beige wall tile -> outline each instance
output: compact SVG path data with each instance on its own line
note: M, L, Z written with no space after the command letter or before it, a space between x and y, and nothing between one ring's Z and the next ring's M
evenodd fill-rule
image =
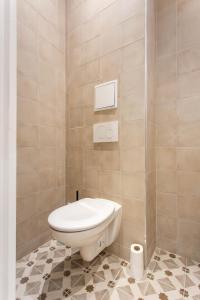
M55 4L54 5L52 1L44 0L46 1L39 2L39 8L38 6L39 11L43 17L53 24L56 25L57 21L57 8Z
M93 128L92 126L88 126L84 128L83 135L83 139L84 143L83 144L84 148L89 149L93 149L94 146L93 141Z
M52 126L40 126L39 133L39 142L40 146L47 146L52 147L56 145L56 128Z
M42 85L48 86L49 85L55 86L56 84L56 73L54 71L54 67L49 64L45 62L46 61L40 59L39 62L38 79L39 83Z
M17 62L18 71L22 72L23 75L28 77L32 79L33 80L37 80L38 70L38 65L36 62L38 59L36 55L36 54L20 49L20 51L18 51Z
M53 147L40 147L39 152L39 157L38 155L39 163L39 168L42 169L49 168L47 167L54 169L56 165L56 149Z
M200 258L198 248L199 250L200 245L199 243L199 239L196 239L188 238L186 239L182 239L179 243L178 241L177 252L180 253L182 255L184 255L191 258L191 256L194 260L199 261Z
M157 246L162 249L165 249L173 253L177 253L178 247L177 246L177 241L172 239L168 239L164 237L160 236L158 236L157 239ZM179 254L180 252L180 251L178 252Z
M177 69L177 58L175 54L167 56L165 56L159 59L157 63L157 85L159 86L163 84L165 84L165 82L173 81L176 79Z
M182 122L193 122L200 121L199 111L200 107L199 95L198 97L190 98L185 100L181 99L180 101L177 101L177 116L179 121Z
M181 121L178 125L178 143L177 141L178 146L185 147L196 147L200 146L200 122L182 123Z
M98 81L100 79L99 64L99 60L95 60L95 61L90 62L85 66L84 81L85 84L89 84L87 83Z
M121 2L118 0L117 1L113 1L112 5L109 6L105 9L101 11L100 15L101 29L101 33L104 32L105 32L108 30L109 26L111 27L115 26L119 24L121 20Z
M138 96L139 95L143 100L144 86L144 66L140 66L142 67L134 68L129 68L121 73L120 90L122 95L125 96L131 93L131 91L134 91L134 94Z
M173 147L176 145L177 141L177 126L173 125L175 124L170 124L164 123L164 124L157 126L156 127L156 146L163 147Z
M38 227L40 228L40 232L43 233L49 231L50 233L50 230L49 225L47 219L48 221L48 216L50 212L48 211L49 212L44 212L40 213L38 220Z
M36 209L38 214L42 213L40 212L45 212L50 210L51 209L55 209L53 208L57 206L55 204L56 202L56 196L57 190L53 188L54 189L50 188L50 189L40 191L38 194L38 195L36 203Z
M65 165L61 166L56 168L56 183L57 187L61 186L65 186L66 177L65 176Z
M17 173L23 174L25 173L29 173L34 171L38 171L40 166L39 151L37 148L33 147L19 147L17 153Z
M145 13L145 5L144 0L131 0L127 2L125 6L123 1L121 1L121 11L122 19L126 20L132 16L139 15L144 15Z
M178 89L177 84L177 79L173 79L175 80L169 80L165 82L162 83L162 85L157 86L156 92L157 96L157 102L159 102L161 104L171 101L175 101L173 100L177 98Z
M176 49L176 6L174 5L168 6L168 2L166 5L166 9L161 9L157 16L157 24L159 24L159 26L157 26L157 52L158 57L175 53ZM160 3L164 1L156 1ZM165 32L165 34L162 33Z
M17 143L19 147L33 147L37 146L39 141L38 126L32 126L20 125L18 126L17 137Z
M67 103L69 106L70 107L79 107L83 106L83 99L82 101L83 97L83 94L84 90L83 90L85 86L81 87L77 85L77 87L72 87L70 83L70 80L68 83L69 88L68 89L68 99Z
M158 218L166 219L166 228L158 219L157 229L161 232L157 233L158 246L177 252L183 255L192 257L195 259L199 258L198 251L199 243L197 237L199 233L199 223L194 223L198 220L199 176L199 113L199 64L198 59L199 53L198 49L199 41L197 32L200 24L200 19L197 12L198 10L199 2L195 0L165 1L157 0L157 26L158 30L157 39L157 73L156 110L157 129L156 127L156 144L163 147L156 147L157 163L157 212ZM168 225L167 220L168 217L176 218L178 231L178 235L170 236L165 236L165 232ZM167 151L170 146L170 156ZM158 192L162 189L162 193Z
M44 84L46 85L39 85L37 86L38 90L38 100L42 103L48 106L53 107L55 108L56 90L56 89L55 85L50 86L52 85Z
M17 0L18 8L18 13L17 17L18 25L18 60L17 64L18 76L18 104L17 119L18 123L17 134L17 148L18 152L17 163L18 174L17 179L17 192L18 196L17 205L17 220L18 224L17 229L17 257L24 255L36 248L50 238L50 231L48 227L47 218L48 214L54 209L64 204L65 200L65 111L65 57L63 45L65 29L64 6L64 1L60 1L55 5L52 1L46 0L45 1Z
M66 148L65 150L64 146L58 146L57 144L56 151L56 165L58 166L63 165L64 162L65 164L66 154Z
M101 35L100 46L100 55L102 56L107 54L111 52L120 48L122 44L122 29L121 25L119 25L112 27L112 28L103 34Z
M75 129L70 129L69 132L69 147L73 147L71 148L77 147L81 147L82 143L83 133L82 128L73 128Z
M129 150L121 151L121 165L122 171L133 172L144 172L145 170L145 151L143 147L136 147Z
M192 240L199 239L200 223L196 223L191 221L185 220L181 221L180 221L179 227L180 233L180 241L184 241L183 240L187 243L188 246L188 242Z
M177 119L176 104L175 102L171 102L169 103L158 105L156 107L156 116L155 120L158 125L161 124L165 124L176 125L177 123Z
M195 72L185 73L179 76L178 89L178 93L180 98L188 97L197 96L200 94L200 88L199 84L200 76L200 72L198 71L193 71Z
M19 98L18 100L18 104L17 108L18 112L18 118L17 120L19 124L30 125L38 125L39 123L39 104L38 102L34 100L30 100L25 98Z
M144 64L145 54L145 46L144 39L139 40L127 46L122 49L122 68L126 70L128 68L133 68Z
M176 170L176 152L175 148L161 147L157 147L156 159L157 169L166 170L166 169L171 170Z
M39 38L39 57L51 65L53 65L55 69L61 69L63 66L65 62L65 59L64 54L63 54L55 47L49 42L43 38Z
M69 68L75 68L79 67L84 63L83 58L84 58L83 47L80 45L73 49L70 49L68 56L69 56L68 62L69 66Z
M35 81L30 79L25 76L23 76L19 71L17 74L17 96L29 99L37 99L37 85Z
M69 116L70 128L79 127L81 127L83 123L83 113L81 108L71 108L69 112Z
M183 73L195 71L200 69L200 50L197 48L193 48L182 51L179 55L178 53L178 70L179 74L183 74Z
M36 216L32 216L32 218L30 218L27 220L23 222L18 224L17 228L17 232L16 235L18 243L31 240L35 238L39 232L38 227L38 220L34 217Z
M38 19L37 12L26 2L28 1L23 0L17 1L17 9L18 19L19 21L23 21L24 26L30 28L35 31L37 31L38 27L38 22L37 24Z
M128 198L132 198L132 187L134 181L136 188L135 193L139 200L144 200L145 192L144 159L145 133L145 121L144 60L144 1L130 0L126 5L120 0L112 0L94 1L88 0L73 6L70 0L70 9L67 13L71 23L68 29L70 33L66 44L69 50L69 59L73 61L68 66L68 76L71 80L67 79L69 96L67 102L71 108L80 110L78 121L83 120L74 128L69 128L71 124L67 124L67 148L69 159L68 163L70 167L67 171L68 197L74 199L75 191L78 187L82 197L101 197L111 199L123 204L124 197L121 190L122 180L122 162L124 170L131 170L130 174L125 172L131 194ZM114 79L118 80L118 92L119 98L117 110L113 110L97 112L93 112L94 98L94 86L100 83ZM92 124L107 121L116 120L120 120L119 135L119 143L93 144L92 139ZM132 233L132 239L144 242L144 216L143 214L141 224ZM126 238L117 239L118 249L125 249L119 253L127 253L127 249L124 244L129 245L131 241L128 237L128 233L124 233ZM133 169L125 160L125 154L133 161ZM142 211L143 204L137 202L138 212ZM84 189L81 188L80 172L84 183ZM74 149L78 153L70 154ZM142 171L136 174L133 170ZM71 112L67 115L70 120ZM134 155L132 159L131 150Z
M45 38L55 46L59 49L59 36L54 25L50 23L44 18L40 15L38 15L38 31L41 36Z
M90 40L84 44L83 44L82 48L83 56L82 63L88 63L99 58L100 54L100 38L98 37L93 38L95 39Z
M145 132L144 125L144 121L142 120L138 120L134 121L121 123L121 145L122 149L127 150L134 148L136 146L144 146L144 130Z
M101 149L100 151L95 149L85 149L82 164L85 166L83 167L88 169L91 168L98 170L97 169L99 170L101 166Z
M104 110L100 111L94 113L94 123L103 122L114 121L118 119L119 119L120 113L118 110L119 109L108 109L110 110L102 111ZM118 108L120 105L120 99L118 99Z
M94 17L95 18L89 19L84 23L82 25L82 40L83 42L91 40L96 37L100 34L101 26L101 15L99 14Z
M36 54L37 49L37 45L36 32L31 29L31 28L24 26L23 27L23 23L19 22L18 21L17 28L17 34L18 32L17 39L17 43L18 47L26 51L29 51L35 54ZM22 20L21 20L22 22L24 21Z
M46 126L55 126L56 122L55 108L54 110L54 108L47 105L45 105L42 103L41 102L39 109L39 118L40 116L39 124L43 126L43 125Z
M190 196L191 197L184 196L182 197L178 197L178 214L179 218L192 221L197 222L199 223L200 217L200 200L198 197L194 197Z
M40 170L39 174L40 186L40 190L47 189L51 188L51 187L56 185L56 178L55 169L46 168L48 169L44 169Z
M80 169L80 165L79 168L70 168L65 172L69 172L69 183L68 181L70 188L72 187L76 189L76 190L80 189L83 185L83 172L81 168Z
M114 150L112 149L110 150L106 150L98 151L98 155L100 156L100 163L102 170L120 170L120 152L118 150Z
M135 199L131 197L132 198L124 198L123 201L123 219L131 223L132 222L143 223L145 216L145 202L136 200Z
M83 164L83 153L81 149L78 149L74 148L73 151L69 151L68 155L67 156L67 165L72 168L77 168L82 166Z
M156 9L158 13L166 10L173 6L175 10L176 4L173 0L164 1L160 1L158 0L156 3Z
M183 172L179 171L177 176L178 186L178 195L183 196L194 196L199 197L200 195L200 185L199 187L200 173L198 172L192 172L186 171L188 172Z
M104 193L106 193L112 195L116 195L116 196L120 195L121 191L121 179L120 172L116 171L102 171L100 174L100 190Z
M83 112L81 116L82 119L83 117L83 121L85 126L90 126L94 124L92 123L96 123L97 119L96 121L97 117L97 113L94 112L94 106L88 106L83 108Z
M130 247L134 240L135 243L143 243L144 239L144 226L143 222L137 222L137 221L133 223L133 221L131 222L125 221L125 220L122 222L120 235L121 245L123 245L123 247L131 249L130 248Z
M144 119L145 112L144 99L142 95L140 96L142 97L137 97L134 93L130 93L130 94L126 96L122 96L123 99L122 100L120 104L121 110L121 115L122 121L132 121L137 120Z
M94 85L92 82L91 84L85 85L81 87L81 91L79 91L79 95L76 97L79 98L83 101L82 102L81 104L84 106L93 106L94 104Z
M172 217L176 217L177 215L177 198L176 194L168 193L157 193L157 211L159 215L162 215Z
M22 222L32 217L36 212L36 205L38 196L37 193L35 193L30 196L22 197L17 198L17 225Z
M159 238L159 236L163 239L167 239L176 240L177 236L177 220L176 218L162 215L157 215L157 233Z
M119 49L102 57L100 60L100 78L102 81L106 81L113 80L117 79L121 71L121 66L122 58L121 49Z
M173 171L169 170L162 170L157 171L157 190L158 192L167 193L176 193L176 185L177 179L176 172L172 170Z
M177 151L177 166L178 170L187 171L200 171L200 150L197 148L185 148L187 149L182 148L178 148Z
M143 14L136 15L122 23L122 41L123 45L126 45L140 39L144 37L145 31L144 32L145 26L145 19Z
M91 169L86 169L84 173L85 174L84 179L84 187L87 189L91 189L98 190L99 188L100 181L99 176L99 171L94 169L89 168Z
M17 181L17 197L23 197L30 196L33 194L38 192L39 190L39 177L37 173L38 172L33 171L33 172L21 174L18 174Z
M145 180L144 182L145 176L143 172L128 173L126 172L122 173L122 192L123 196L128 197L132 197L130 196L137 198L141 200L144 200L145 198Z
M182 0L178 2L178 12L177 10L178 16L178 48L181 49L189 47L189 46L199 44L200 41L198 33L198 27L200 23L200 21L198 13L199 8L200 8L198 0L194 0L186 1Z

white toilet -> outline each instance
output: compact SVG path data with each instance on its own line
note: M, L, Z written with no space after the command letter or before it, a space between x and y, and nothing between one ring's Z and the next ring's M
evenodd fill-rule
M73 248L78 248L82 257L85 261L90 261L95 257L106 247L112 244L116 238L120 228L122 212L122 206L113 201L97 198L85 198L61 207L53 211L48 218L48 222L52 232L53 237L59 241Z

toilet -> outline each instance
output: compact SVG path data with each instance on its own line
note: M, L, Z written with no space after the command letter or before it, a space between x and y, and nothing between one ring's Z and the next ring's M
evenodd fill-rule
M97 198L84 198L77 201L63 206L53 211L48 218L48 222L52 232L53 238L73 248L78 248L84 261L91 261L106 247L112 244L115 240L118 234L120 228L122 213L122 206L115 202L110 200Z

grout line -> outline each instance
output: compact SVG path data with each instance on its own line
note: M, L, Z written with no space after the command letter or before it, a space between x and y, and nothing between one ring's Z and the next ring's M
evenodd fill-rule
M103 279L102 277L96 274L98 271L99 266L101 268L104 261L108 256L108 255L112 255L112 257L115 257L119 259L119 262L115 263L120 267L120 269L115 276L113 280L117 282L120 281L120 277L118 280L117 278L124 269L125 268L122 268L120 264L120 260L124 260L123 259L116 255L106 251L104 256L97 256L91 264L89 262L88 266L91 267L96 267L95 265L94 265L97 260L100 259L100 265L98 265L97 264L97 269L95 268L94 272L89 272L88 275L89 280L93 278L92 274L94 273L96 277L100 278L98 279ZM142 294L144 298L147 296L147 292L150 285L154 286L153 285L153 282L159 284L160 288L164 287L172 289L173 285L178 293L180 291L172 279L170 280L171 284L163 283L161 286L159 283L159 278L156 280L155 278L153 281L148 278L145 279L140 282L145 282L145 286L144 290ZM50 252L49 248L53 246L55 247L55 250L62 250L62 245L56 245L55 242L51 242L50 244L45 247L38 247L40 253L44 252L44 250ZM83 269L86 268L82 265L76 263L76 265L80 266L80 271L81 272L73 274L79 276L79 278L74 282L73 287L71 285L71 289L76 287L77 283L80 281L82 276L84 276ZM162 249L157 247L156 248L151 258L150 262L154 261L154 256L156 255L160 256L161 254ZM23 296L25 292L26 286L27 285L23 286L18 285L18 289L16 290L19 290L21 296ZM61 289L50 277L49 281L53 281L53 284L61 291L63 287L62 285ZM187 267L189 262L189 258L186 258L185 262L182 264L186 267ZM107 298L107 293L105 292L106 293L102 295L101 300L106 300ZM168 254L172 253L172 252L164 250L166 252L163 256L168 258ZM187 272L186 274L184 271L185 278L184 279L184 287L183 287L185 290ZM30 267L24 266L27 271L32 270L34 266ZM109 293L113 293L117 289L107 289ZM35 253L31 252L31 253L27 255L31 258L31 257L36 255ZM130 296L126 291L122 290L123 294L124 292L124 297L126 296ZM75 300L76 294L75 294L70 297ZM179 268L182 268L182 265L177 264ZM155 292L154 296L158 295L155 288ZM170 293L170 290L165 292L166 294ZM23 261L26 265L27 260ZM42 262L45 262L46 259L43 259ZM61 258L65 260L65 256ZM184 299L183 295L180 299ZM107 264L112 265L112 262ZM126 280L128 275L129 274L126 274ZM58 264L62 262L63 261L59 261ZM155 269L155 265L154 267L152 273ZM56 262L55 258L53 262ZM194 264L196 265L196 263L194 260ZM21 292L19 288L19 287L21 287ZM51 251L52 253L55 251ZM175 291L175 290L171 291L171 292ZM178 254L175 255L179 256ZM164 269L163 267L162 272ZM23 277L26 276L25 274ZM77 257L80 258L80 256ZM40 273L39 276L41 275ZM140 293L141 295L141 290Z

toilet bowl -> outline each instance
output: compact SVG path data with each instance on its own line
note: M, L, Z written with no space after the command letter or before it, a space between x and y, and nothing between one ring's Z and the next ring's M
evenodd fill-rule
M122 206L110 200L97 198L85 198L61 207L53 211L48 218L48 222L52 232L53 238L73 248L78 248L82 257L85 261L90 261L95 257L106 247L112 244L115 240L118 234L120 228L122 213Z

